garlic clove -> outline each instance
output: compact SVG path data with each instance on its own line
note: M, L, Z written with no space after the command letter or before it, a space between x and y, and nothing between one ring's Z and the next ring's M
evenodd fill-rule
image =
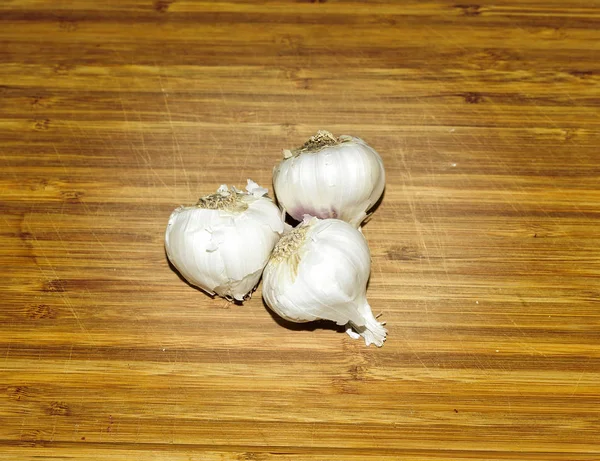
M249 179L247 192L240 192L234 188L230 190L223 184L214 194L201 198L196 206L180 207L171 214L165 234L165 248L170 261L187 281L210 294L241 301L251 293L258 283L263 270L275 245L284 231L284 226L279 209L266 195L266 190Z
M294 219L301 220L305 213L322 219L331 218L341 219L357 227L364 221L369 210L374 206L382 195L385 185L385 172L382 159L376 151L359 138L343 135L337 138L327 131L320 131L297 150L284 150L284 159L274 168L273 181L275 193L281 208L286 210Z
M295 322L305 322L320 319L332 320L339 325L346 325L364 339L366 344L383 345L388 331L374 318L365 296L366 286L370 272L370 254L365 238L358 230L348 223L335 219L320 220L316 218L310 218L284 236L277 245L263 273L263 296L267 305L276 313L285 319Z
M183 277L192 284L198 286L211 295L215 294L214 288L220 284L220 280L217 274L224 272L224 266L217 252L218 244L213 238L209 231L212 214L207 212L209 210L195 210L191 207L180 207L174 211L170 217L165 236L165 247L169 259ZM197 255L207 252L203 257L197 259Z

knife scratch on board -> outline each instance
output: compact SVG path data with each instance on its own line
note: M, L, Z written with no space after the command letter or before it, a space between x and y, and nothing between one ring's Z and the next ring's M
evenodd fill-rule
M181 151L181 147L177 136L174 124L172 119L172 115L168 101L168 95L165 91L162 81L162 77L158 73L158 78L169 123L171 129L171 133L173 152L177 154L177 158L173 155L173 174L175 189L177 189L177 159L179 160L180 168L181 166L183 176L185 180L188 191L188 195L191 197L192 193L187 171Z
M69 297L66 290L58 292L64 303L69 309L82 332L87 336L90 342L94 345L97 345L89 332L82 322ZM60 280L60 278L54 267L47 256L28 222L24 219L23 225L33 238L42 257L45 259L46 263L54 275L54 280ZM36 263L37 267L46 281L52 280L52 277L48 276L40 264Z

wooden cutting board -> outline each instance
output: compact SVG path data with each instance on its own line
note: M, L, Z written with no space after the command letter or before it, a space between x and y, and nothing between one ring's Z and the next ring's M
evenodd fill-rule
M1 186L0 285L0 459L205 460L600 460L600 117L600 3L596 1L531 0L468 4L446 1L377 2L293 1L238 2L146 0L73 1L10 0L0 3L0 182ZM248 177L270 188L271 172L283 149L298 146L319 129L360 136L381 153L388 173L385 199L364 230L372 251L373 269L367 297L390 331L384 348L369 348L327 324L293 325L277 320L262 303L260 288L243 307L210 297L184 283L167 263L162 236L171 210L227 184L243 187Z

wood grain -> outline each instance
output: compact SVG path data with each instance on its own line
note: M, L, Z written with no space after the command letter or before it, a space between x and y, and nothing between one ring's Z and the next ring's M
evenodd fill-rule
M238 1L126 0L50 2L39 0L9 0L0 3L0 188L3 223L0 235L0 357L0 459L309 460L598 460L600 456L600 117L600 3L594 1L526 0L471 4L447 1L368 2L344 1ZM171 210L227 183L242 186L247 177L267 186L282 149L297 146L318 129L361 136L381 153L389 176L384 200L364 231L372 249L373 269L368 295L375 312L382 312L390 333L383 349L369 348L325 324L293 326L276 321L261 302L260 290L242 307L211 298L183 283L168 265L163 248L163 232Z

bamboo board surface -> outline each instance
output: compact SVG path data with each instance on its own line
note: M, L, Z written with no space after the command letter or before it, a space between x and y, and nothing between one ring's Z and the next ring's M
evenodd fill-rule
M309 460L600 460L600 162L599 141L600 3L594 1L522 0L475 4L445 1L376 2L294 1L237 2L147 0L73 1L11 0L0 2L0 203L3 221L0 237L0 459ZM270 187L271 170L285 148L296 147L319 129L360 136L381 153L387 169L386 198L364 230L372 252L373 269L367 297L390 331L384 348L367 347L326 324L295 326L276 321L262 304L260 288L243 307L210 297L182 282L166 262L162 237L170 211L226 184L244 186L247 177Z

